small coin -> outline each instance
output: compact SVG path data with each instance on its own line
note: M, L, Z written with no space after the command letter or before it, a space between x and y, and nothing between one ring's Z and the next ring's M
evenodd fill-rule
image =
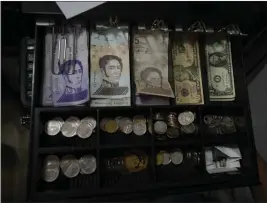
M156 157L156 165L162 165L164 161L164 152L162 151L158 153Z
M89 137L91 136L93 131L93 127L89 124L91 123L83 122L82 122L77 129L77 134L80 138L84 139Z
M50 155L45 158L43 168L43 179L47 182L52 182L56 180L59 175L60 172L59 167L59 163L60 161L58 157L54 155Z
M144 135L145 134L147 129L146 128L146 123L144 122L134 122L133 125L133 131L135 135L140 136Z
M67 155L63 157L62 158L60 162L60 167L62 171L65 176L71 178L75 177L79 174L80 170L80 167L79 162L74 156L70 155Z
M92 117L86 117L82 119L81 122L81 123L85 122L91 125L93 130L94 128L95 130L96 124L96 120Z
M178 165L182 163L183 159L183 154L181 150L175 150L175 151L171 153L171 160L173 164Z
M171 157L169 153L167 152L163 152L163 157L164 159L162 164L164 165L168 165L171 161Z
M166 133L167 137L174 139L172 138L178 138L180 135L179 130L176 128L168 128Z
M145 116L141 115L136 115L135 117L134 115L133 122L142 122L146 123L146 119Z
M235 123L238 127L242 127L241 128L245 126L245 118L243 117L236 117L235 119Z
M187 112L180 113L178 117L178 120L181 125L188 125L194 121L195 115L190 111L185 111Z
M182 131L187 134L191 134L195 132L196 128L195 124L193 123L192 123L188 125L183 125L181 128Z
M96 162L96 158L94 156L90 155L86 155L84 156L79 159L79 163L81 171L81 173L86 174L90 174L94 173L97 167Z
M129 118L128 118L124 117L126 118L121 118L119 121L119 127L122 132L126 134L130 134L133 130L133 123L131 119Z
M234 126L234 122L233 119L227 116L226 116L222 118L222 124L228 127L230 127Z
M204 118L204 123L207 124L211 124L213 120L212 116L210 115L205 115Z
M110 120L109 120L105 123L104 128L106 132L111 133L115 133L118 129L118 125L116 121L112 119Z
M103 118L102 120L101 118L100 125L100 129L103 131L105 131L105 124L111 119L109 118Z
M157 134L161 135L166 133L167 129L167 126L165 122L161 121L156 121L154 124L154 130Z

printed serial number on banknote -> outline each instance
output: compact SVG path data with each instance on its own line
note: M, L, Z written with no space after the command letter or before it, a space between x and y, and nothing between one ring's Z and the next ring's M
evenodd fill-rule
M201 70L199 56L199 51L198 42L194 34L176 34L174 43L172 48L173 56L174 80L176 100L176 104L204 104L202 81Z
M208 71L208 79L210 99L212 101L233 101L235 98L235 88L233 70L231 51L231 46L230 41L225 38L227 37L221 36L209 36L206 46L206 56L208 68L207 73Z
M90 84L91 98L115 99L122 98L130 98L130 81L129 58L129 51L128 30L122 30L115 28L102 31L93 31L91 35L91 77Z
M174 97L173 92L168 80L168 49L169 33L165 32L158 31L150 32L139 31L134 34L133 46L134 56L134 69L135 75L136 93L139 94L153 95L165 97Z

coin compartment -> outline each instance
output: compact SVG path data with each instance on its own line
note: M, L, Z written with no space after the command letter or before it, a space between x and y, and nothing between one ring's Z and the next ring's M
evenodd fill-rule
M148 122L146 122L146 131L144 135L140 136L136 135L133 131L129 134L126 134L122 132L118 127L118 130L114 133L109 133L105 131L103 131L100 127L100 135L99 133L100 144L104 146L115 145L127 145L146 146L150 146L151 142L151 135L148 130ZM147 121L150 117L150 113L149 109L144 109L136 110L136 111L120 109L121 110L109 110L101 111L100 109L100 116L99 123L101 123L101 120L105 118L109 118L114 119L117 117L125 117L130 118L132 121L135 115L140 115L144 116Z
M68 112L64 111L64 112L57 113L51 112L41 112L40 115L39 131L40 135L39 142L41 147L94 147L96 146L97 138L97 125L96 127L93 131L90 137L84 139L79 137L77 134L72 137L67 137L63 136L61 130L57 135L53 136L50 136L46 134L44 128L47 121L56 117L60 117L61 118L65 121L67 119L72 116L74 116L80 119L80 120L86 117L93 117L97 122L97 112L95 111L80 111Z
M56 180L52 182L48 182L44 181L42 176L44 160L48 155L55 155L61 160L62 157L66 155L72 155L78 159L85 155L92 155L97 159L98 159L97 154L95 150L89 150L91 151L73 152L65 153L43 154L39 155L37 162L37 179L36 190L37 192L58 191L67 191L71 189L73 190L84 189L93 190L97 188L98 184L97 185L97 180L98 168L96 168L95 172L91 174L83 174L80 172L77 176L73 178L69 178L64 175L61 169L59 175Z
M192 182L196 181L200 179L202 174L203 174L202 157L202 152L201 147L192 146L188 147L183 146L185 147L179 146L181 147L160 146L162 147L157 147L155 151L155 157L160 151L164 151L170 154L177 149L182 151L183 155L183 160L180 164L176 165L171 162L167 165L162 165L164 164L158 165L156 163L156 173L157 181L160 182L174 182L172 181L179 182ZM199 159L198 160L194 158L193 152L197 152L198 154ZM191 156L187 155L188 154L186 153L191 154Z
M128 188L142 186L149 184L153 181L153 169L151 157L151 149L149 148L143 147L141 148L123 148L114 150L110 149L101 150L100 155L100 173L101 187L106 188L123 188L127 187ZM144 153L148 156L148 161L147 168L137 172L130 172L126 170L125 169L125 165L122 165L116 167L118 168L112 170L107 168L107 161L113 159L111 158L119 157L123 157L130 152L135 154L137 151L140 155L139 151L143 152Z

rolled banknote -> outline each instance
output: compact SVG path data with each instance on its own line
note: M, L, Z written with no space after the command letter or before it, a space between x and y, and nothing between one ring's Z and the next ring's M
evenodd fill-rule
M76 32L70 31L64 35L60 34L57 35L56 39L55 56L54 65L51 70L52 74L52 82L53 92L52 97L54 106L60 106L79 105L84 103L89 100L89 87L88 64L88 34L85 28L81 28Z
M192 34L185 34L177 33L174 41L172 49L173 57L174 79L175 88L176 104L204 104L204 99L203 92L201 71L199 55L199 49L197 40L196 35Z
M135 75L136 93L139 94L152 95L166 97L174 97L173 91L168 80L168 49L169 33L161 31L137 31L134 35L133 45L134 57L134 69Z
M128 27L129 26L121 26L121 29L117 28L104 29L100 30L94 30L91 35L91 81L90 83L91 97L93 100L98 99L97 102L92 102L93 106L98 103L105 103L106 101L110 101L106 104L116 104L117 99L126 99L127 97L130 102L130 80L129 57ZM110 99L116 99L115 102L111 101ZM110 100L100 100L99 99L108 99Z
M45 53L44 60L43 83L42 100L42 104L45 106L51 106L53 105L52 98L52 78L51 67L53 64L52 60L53 48L53 37L52 30L49 28L47 28L45 38Z
M235 88L233 70L231 51L231 44L229 40L223 35L219 35L215 36L209 36L207 39L206 48L207 70L208 74L209 94L211 101L231 101L235 100Z

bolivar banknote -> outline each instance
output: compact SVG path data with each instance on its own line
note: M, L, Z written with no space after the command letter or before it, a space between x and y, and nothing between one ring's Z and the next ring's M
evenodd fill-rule
M208 75L209 92L210 100L215 101L231 101L235 99L235 85L234 80L232 60L231 49L231 42L227 39L225 35L217 35L215 36L211 36L207 37L206 48L207 69Z
M174 82L175 88L176 104L204 104L204 100L203 91L201 71L199 55L199 51L198 42L195 34L188 34L176 33L175 38L172 49L173 57Z
M96 30L92 31L91 36L91 68L90 75L91 79L90 88L91 94L91 98L96 99L96 98L101 99L126 98L130 98L130 94L131 92L130 88L129 49L128 30L128 26L126 26L125 29L112 28L104 30Z
M45 47L44 54L45 52L44 58L44 62L43 81L42 102L42 105L45 106L51 106L53 105L52 98L52 77L51 66L53 65L52 58L53 50L52 45L53 47L52 36L53 38L52 30L48 28L46 29L45 42Z
M88 33L85 28L81 28L79 32L75 34L70 31L63 35L61 34L57 34L56 38L55 55L54 66L51 67L52 75L52 97L54 106L60 106L79 105L84 103L89 100L89 87L88 64ZM74 47L74 42L78 45ZM60 60L58 60L58 56L60 56ZM76 53L74 58L74 53Z
M137 31L134 35L133 45L134 59L134 67L136 91L137 94L153 95L165 97L174 97L173 91L168 80L168 54L169 34L168 32L158 31Z

